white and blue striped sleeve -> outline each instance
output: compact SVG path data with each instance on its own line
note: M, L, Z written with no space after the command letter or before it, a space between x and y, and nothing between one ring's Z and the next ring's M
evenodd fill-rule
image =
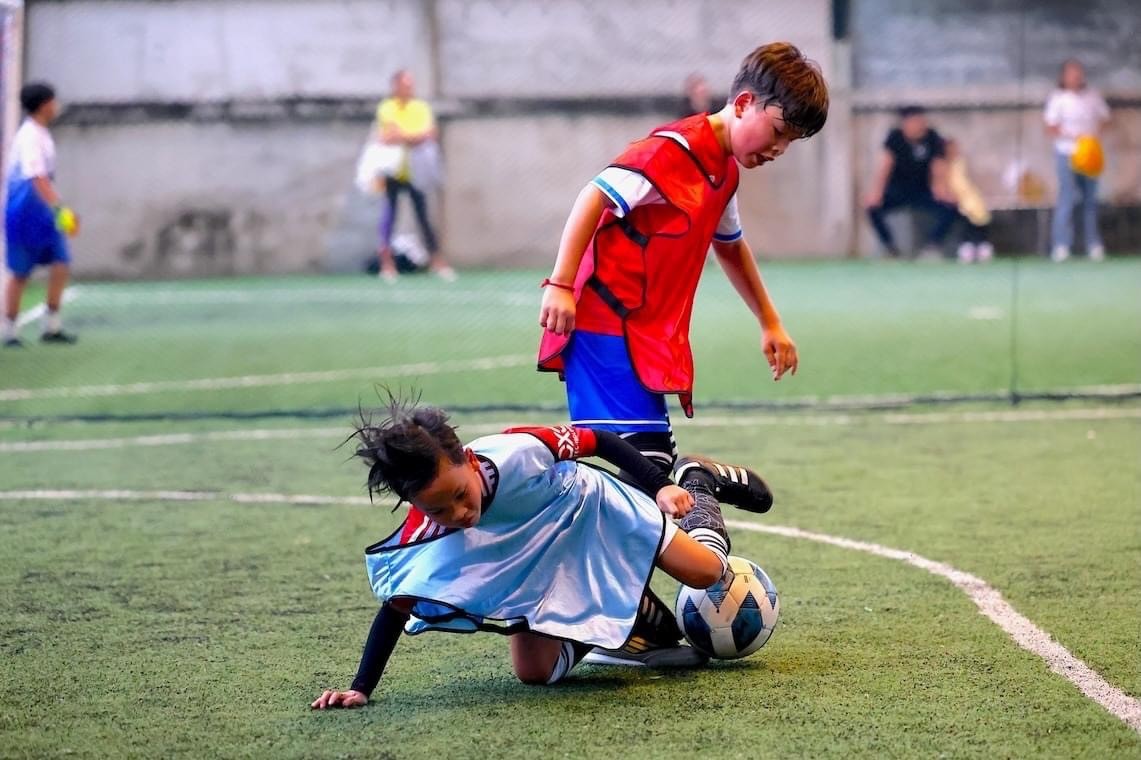
M735 242L743 238L743 233L740 221L736 192L726 206L712 239L717 242L728 243Z
M608 166L590 182L607 197L613 206L613 212L616 216L623 217L635 207L649 203L661 202L660 194L644 175L624 168Z

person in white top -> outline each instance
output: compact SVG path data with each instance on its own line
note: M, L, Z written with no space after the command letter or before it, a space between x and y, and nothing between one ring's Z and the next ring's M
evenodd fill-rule
M1073 241L1073 208L1079 192L1082 200L1083 225L1087 254L1092 261L1104 260L1105 252L1097 227L1097 179L1074 172L1071 161L1078 138L1084 135L1099 136L1110 117L1108 106L1101 95L1087 85L1084 67L1076 59L1068 59L1062 65L1058 86L1051 94L1046 104L1044 118L1048 133L1053 136L1058 179L1058 194L1052 226L1052 259L1058 263L1069 258Z
M5 290L5 306L0 331L0 340L6 348L20 348L24 345L18 336L20 303L28 280L36 267L47 267L49 272L41 342L49 344L71 344L76 342L76 336L63 330L59 312L70 271L70 258L66 238L78 233L78 220L73 211L64 206L54 183L55 147L48 126L57 116L59 110L53 87L45 83L29 83L21 89L20 100L27 117L14 135L9 158L5 215L6 262L9 274Z

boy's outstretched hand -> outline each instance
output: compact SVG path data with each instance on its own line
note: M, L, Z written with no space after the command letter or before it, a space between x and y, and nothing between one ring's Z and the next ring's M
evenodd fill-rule
M677 485L669 485L660 489L656 495L656 502L662 512L669 516L677 518L683 517L690 512L694 504L694 498L689 492Z
M798 366L798 358L796 345L780 324L763 331L762 342L762 350L772 371L774 381L779 381L784 374L791 370L791 374L795 376Z
M311 708L321 710L332 707L351 708L359 707L368 703L368 696L358 691L349 689L345 691L325 690L320 697L311 704Z
M542 327L557 335L565 335L573 332L575 321L576 304L573 292L558 287L548 286L544 291L541 303L541 309L539 322Z

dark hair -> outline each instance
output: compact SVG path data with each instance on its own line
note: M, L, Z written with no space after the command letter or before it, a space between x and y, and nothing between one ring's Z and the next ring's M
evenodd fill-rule
M910 104L901 107L898 112L899 118L902 120L912 116L925 115L926 111L925 107L917 104Z
M33 82L23 86L20 91L20 101L23 108L29 115L34 115L42 106L55 98L55 92L52 86L43 82Z
M818 65L805 57L799 49L790 43L778 42L760 46L745 57L731 87L730 99L745 90L752 92L765 105L776 104L782 107L784 121L798 131L804 139L821 131L826 121L829 105L828 89Z
M369 466L367 484L370 496L387 492L395 494L400 502L406 501L429 485L437 477L441 456L456 464L464 462L464 450L446 413L437 407L417 405L419 399L404 400L386 390L388 397L384 420L377 425L372 422L371 416L362 411L354 436L359 441L355 454Z

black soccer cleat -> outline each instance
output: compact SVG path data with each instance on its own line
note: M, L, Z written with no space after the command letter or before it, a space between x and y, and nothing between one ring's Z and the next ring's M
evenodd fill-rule
M76 335L60 330L56 331L41 333L41 342L48 344L57 344L72 345L76 343L78 339Z
M6 348L23 348L26 346L21 339L17 337L11 337L3 340L3 346Z
M700 472L712 480L714 495L719 501L730 504L749 512L764 513L770 510L774 501L772 492L762 478L751 469L735 465L722 464L699 456L680 457L674 468L674 481L682 486L689 473Z

